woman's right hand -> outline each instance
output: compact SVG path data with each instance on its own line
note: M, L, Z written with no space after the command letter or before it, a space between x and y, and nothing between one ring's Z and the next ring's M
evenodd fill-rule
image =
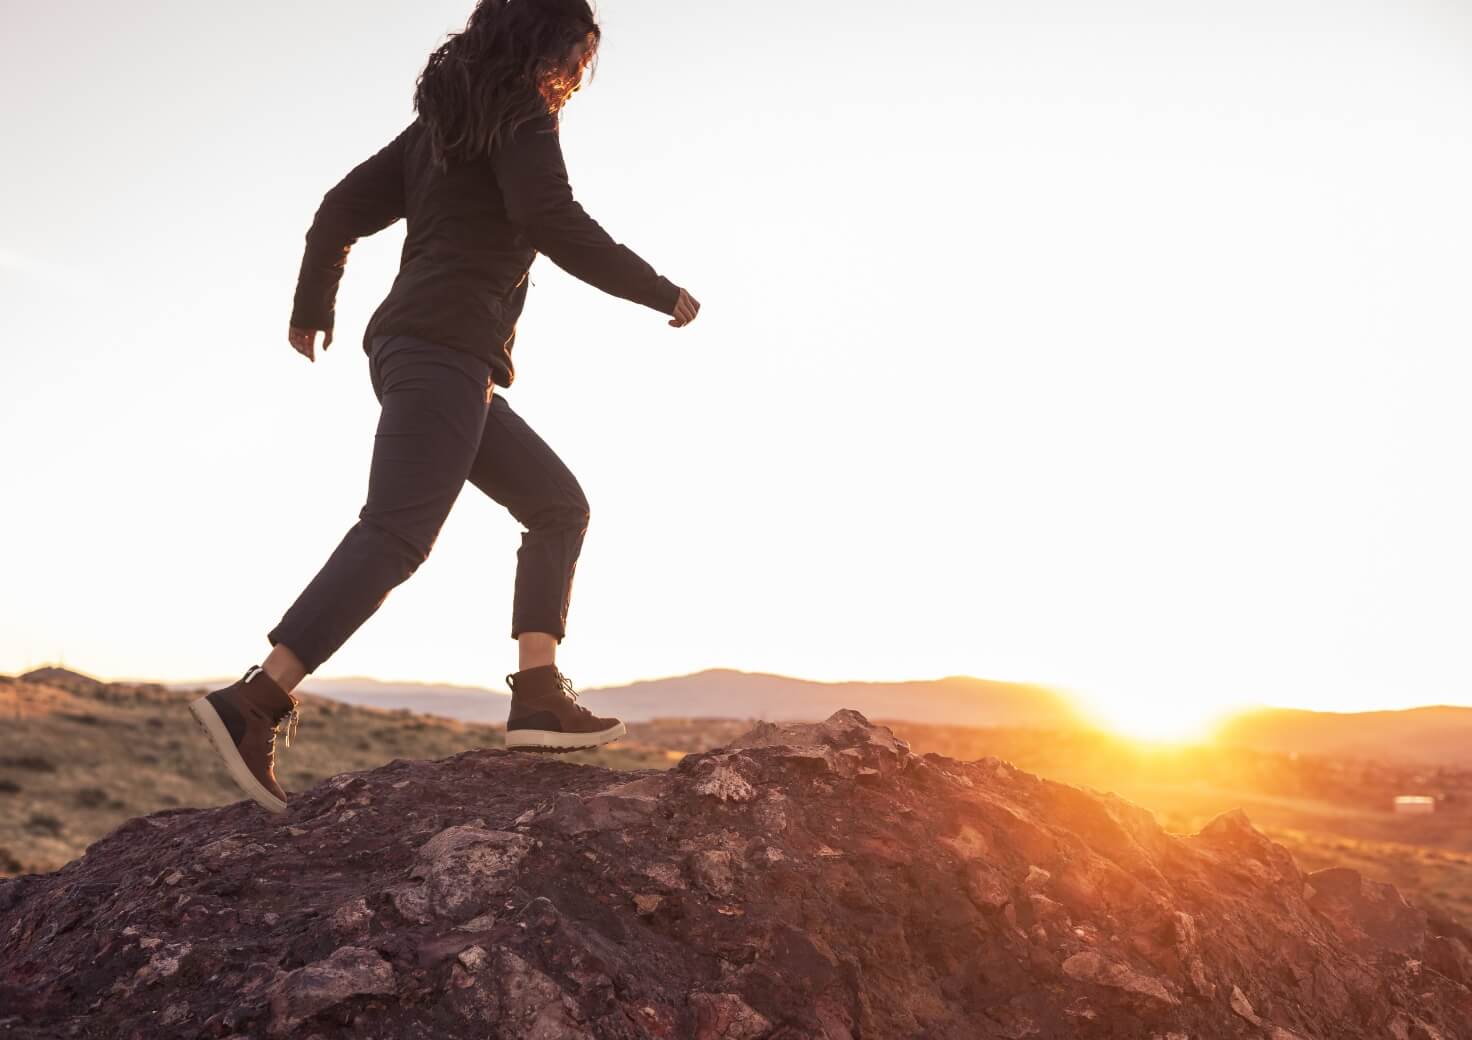
M667 323L673 327L681 327L694 320L699 310L700 304L685 289L681 287L672 319Z
M324 353L332 341L332 330L317 330L302 328L293 325L289 325L288 339L293 348L311 361L315 361L314 353L316 336L319 331L323 332L324 339L321 346Z

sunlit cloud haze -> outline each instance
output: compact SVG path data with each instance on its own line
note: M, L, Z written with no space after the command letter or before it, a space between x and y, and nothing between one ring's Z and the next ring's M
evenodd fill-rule
M1340 710L1472 702L1469 352L1472 210L1472 8L1458 3L701 3L605 0L598 76L568 106L562 136L577 197L603 225L703 302L689 329L579 283L540 258L518 340L511 403L573 468L593 507L559 664L582 687L722 666L824 679L902 679L964 674L1062 685L1129 724L1173 728L1245 700ZM267 653L266 633L334 548L362 506L377 410L359 337L396 271L403 223L358 243L348 261L333 347L312 366L284 338L304 234L323 192L412 118L412 85L430 49L464 24L471 2L316 2L246 8L191 3L28 5L10 10L0 51L9 175L0 203L0 318L7 385L0 420L4 539L0 670L58 659L105 677L234 675ZM427 561L320 672L498 685L517 664L509 630L518 523L468 485Z

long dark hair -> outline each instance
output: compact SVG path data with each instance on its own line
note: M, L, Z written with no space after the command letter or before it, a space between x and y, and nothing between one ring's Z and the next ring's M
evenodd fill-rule
M430 56L416 83L414 106L429 135L432 159L437 169L445 170L450 159L473 159L489 154L504 137L540 114L556 116L581 83L583 71L592 61L602 35L587 0L479 0L462 33L454 34ZM585 39L590 41L583 61L573 68L568 60L574 48Z

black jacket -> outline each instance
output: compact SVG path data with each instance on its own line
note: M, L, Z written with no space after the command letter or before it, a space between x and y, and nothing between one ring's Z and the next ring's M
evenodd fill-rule
M364 329L363 350L377 334L408 334L464 351L489 362L495 384L509 388L514 378L511 352L526 293L528 269L539 250L572 275L612 294L672 315L680 290L632 251L612 239L572 196L554 118L547 114L523 126L488 157L471 162L451 162L443 174L431 167L428 134L417 118L387 145L356 167L325 195L308 230L290 323L302 329L333 329L336 295L350 248L356 241L406 217L407 229L398 277Z

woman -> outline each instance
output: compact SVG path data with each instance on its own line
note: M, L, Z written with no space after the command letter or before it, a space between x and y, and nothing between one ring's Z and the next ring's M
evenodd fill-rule
M466 27L432 54L416 85L414 122L325 194L308 232L289 327L289 343L312 362L317 332L325 351L332 341L336 292L352 243L404 217L408 225L399 274L364 330L373 390L381 403L366 504L336 550L267 637L274 649L237 682L194 701L191 707L242 790L268 810L284 812L287 798L274 776L274 740L283 723L288 747L297 719L296 685L325 661L427 557L447 514L467 480L506 508L526 527L518 554L510 635L519 642L519 670L505 677L513 693L506 731L508 747L558 751L598 746L626 733L622 721L590 714L554 661L563 636L574 570L590 513L578 481L495 390L513 382L512 349L531 262L538 252L597 288L669 315L671 327L686 326L698 314L698 302L612 238L573 200L558 140L558 115L593 60L601 33L585 0L480 0Z

